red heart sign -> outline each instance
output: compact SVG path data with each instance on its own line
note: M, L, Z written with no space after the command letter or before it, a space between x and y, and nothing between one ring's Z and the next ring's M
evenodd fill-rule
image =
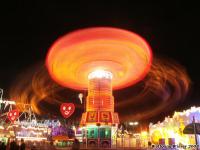
M8 119L13 123L19 116L19 111L15 109L16 110L9 111L7 115Z
M60 111L63 117L66 118L70 117L73 113L75 110L75 105L72 103L63 103L62 105L61 103L60 110Z

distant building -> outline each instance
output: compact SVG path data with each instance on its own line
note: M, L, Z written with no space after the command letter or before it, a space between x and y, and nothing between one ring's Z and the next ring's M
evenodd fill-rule
M154 124L150 123L149 128L149 132L151 140L153 144L164 144L169 145L173 144L180 145L184 145L195 144L195 140L194 135L187 134L183 134L183 131L186 125L190 124L193 120L193 115L195 118L195 122L200 123L200 107L191 107L191 108L182 112L175 112L172 118L168 117L167 116L163 122L159 122L156 124ZM199 135L198 138L200 139Z

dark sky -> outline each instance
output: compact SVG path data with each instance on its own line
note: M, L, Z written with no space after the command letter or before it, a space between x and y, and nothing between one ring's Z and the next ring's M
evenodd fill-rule
M151 46L154 54L167 57L174 59L186 68L192 81L192 86L190 98L176 108L179 109L188 108L188 106L196 105L200 105L200 94L198 93L200 89L200 73L199 69L200 61L199 49L200 40L199 36L200 26L199 22L200 17L198 5L191 1L183 2L180 0L153 2L137 2L133 1L132 3L121 0L120 2L114 1L93 1L71 2L67 1L64 3L55 3L40 1L24 1L11 1L1 5L0 12L0 67L0 87L5 89L7 92L17 75L38 62L44 62L47 51L50 46L58 37L63 35L70 31L81 28L96 26L112 26L127 29L136 32L145 38Z

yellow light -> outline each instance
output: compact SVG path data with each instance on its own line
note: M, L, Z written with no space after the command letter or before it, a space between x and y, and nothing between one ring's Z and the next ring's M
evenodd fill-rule
M147 137L147 131L142 131L141 133L142 137Z
M160 138L162 138L162 136L161 131L159 131L158 129L156 130L152 133L152 141L154 144L158 144Z
M76 130L75 126L72 126L72 129L75 130Z
M20 139L24 139L25 141L28 140L34 140L38 141L47 140L47 138L43 137L24 137L18 136L15 138Z

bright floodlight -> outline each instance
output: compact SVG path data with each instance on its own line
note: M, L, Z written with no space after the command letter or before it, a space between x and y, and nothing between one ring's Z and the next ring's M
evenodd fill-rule
M138 125L139 123L138 122L134 122L134 125Z
M99 78L105 78L112 79L112 73L108 71L102 70L96 70L92 72L88 75L88 79Z
M138 125L138 122L129 122L130 127L131 126L136 125Z

